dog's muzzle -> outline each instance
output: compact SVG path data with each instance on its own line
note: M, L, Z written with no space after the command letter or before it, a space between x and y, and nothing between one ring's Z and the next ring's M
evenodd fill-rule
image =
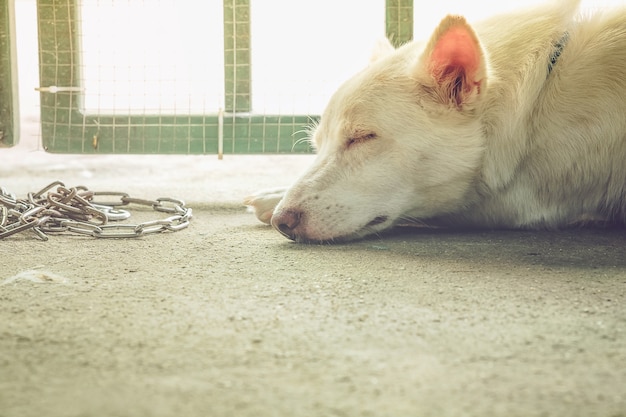
M302 217L302 213L297 211L289 210L282 210L273 214L271 221L271 225L283 235L288 238L292 240L296 240L297 236L295 230L300 223Z
M295 241L321 241L309 236L303 235L303 229L298 227L302 225L303 213L295 210L281 210L272 215L271 225L284 236ZM365 230L384 223L388 221L388 216L377 216L364 227ZM337 236L329 239L326 241L338 241L349 240L352 238L349 236ZM358 232L354 234L355 237L359 235Z

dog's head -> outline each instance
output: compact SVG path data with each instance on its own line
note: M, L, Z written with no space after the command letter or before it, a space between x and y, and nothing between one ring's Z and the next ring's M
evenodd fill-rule
M448 16L438 27L428 44L410 43L396 50L388 44L378 50L367 68L348 81L333 95L312 136L318 155L313 165L289 190L274 212L271 224L287 237L299 241L331 241L353 239L384 230L402 219L426 219L458 210L476 178L483 150L483 137L479 117L480 107L486 86L486 66L483 51L473 30L462 17Z

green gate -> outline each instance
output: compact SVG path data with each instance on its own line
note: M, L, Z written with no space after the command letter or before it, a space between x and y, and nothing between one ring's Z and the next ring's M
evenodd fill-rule
M223 0L224 76L224 107L211 114L95 114L81 109L85 87L81 85L80 65L82 54L80 47L81 24L79 17L80 0L38 0L41 112L42 141L44 149L51 152L70 153L206 154L241 153L310 153L311 149L307 141L306 127L317 119L318 115L302 114L255 114L251 108L251 71L250 0ZM396 43L403 43L412 37L412 0L387 0L385 20L388 37Z

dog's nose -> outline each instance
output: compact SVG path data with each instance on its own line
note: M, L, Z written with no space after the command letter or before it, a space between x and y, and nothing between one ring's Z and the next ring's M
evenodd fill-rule
M273 215L271 221L272 226L282 234L290 239L295 240L296 235L294 230L299 224L303 213L297 211L291 210L282 210Z

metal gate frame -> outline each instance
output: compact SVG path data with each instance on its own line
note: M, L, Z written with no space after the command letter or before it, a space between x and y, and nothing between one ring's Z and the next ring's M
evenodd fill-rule
M251 73L250 68L250 0L223 0L224 19L225 109L217 114L197 115L89 115L82 113L79 107L82 89L79 76L80 48L76 0L37 0L39 39L42 142L44 149L50 152L69 153L204 154L243 153L308 153L312 151L306 140L305 127L318 118L318 115L257 115L250 112ZM413 0L386 0L386 33L393 43L400 44L412 38Z

